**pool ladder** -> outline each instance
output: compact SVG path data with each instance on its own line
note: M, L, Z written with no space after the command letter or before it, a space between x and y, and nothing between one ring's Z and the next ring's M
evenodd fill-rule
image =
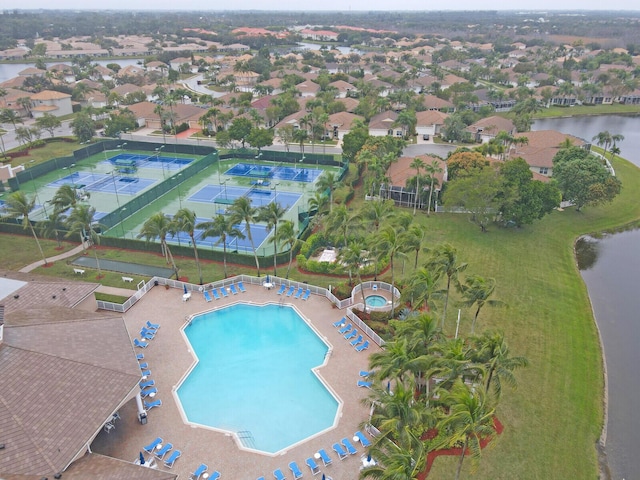
M242 445L248 448L256 449L255 441L253 437L251 432L247 430L243 430L236 433Z

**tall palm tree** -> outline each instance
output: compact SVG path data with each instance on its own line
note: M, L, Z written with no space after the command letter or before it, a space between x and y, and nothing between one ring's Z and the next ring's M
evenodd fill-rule
M58 188L49 203L54 206L54 211L63 212L69 208L73 208L79 202L79 198L76 186L68 185L63 185Z
M332 211L333 201L333 192L337 186L338 179L335 173L326 171L317 179L316 188L319 193L323 193L328 190L329 192L329 206L330 212Z
M419 186L420 174L420 170L425 167L424 161L419 157L415 157L411 164L410 163L410 168L416 169L416 192L414 200L413 216L414 214L415 216L419 198L420 191Z
M434 269L442 274L445 274L447 278L446 292L441 325L441 329L444 330L444 326L447 310L451 286L453 281L457 288L459 286L458 275L467 268L467 263L462 263L458 261L457 252L456 248L447 242L436 247L433 251L430 259L427 263L427 268Z
M42 235L47 237L54 236L57 242L58 248L61 248L61 232L66 230L65 218L60 211L54 209L54 210L46 219L39 221L36 225Z
M327 230L332 234L337 233L344 241L344 246L348 247L348 235L350 230L355 227L353 220L356 219L349 211L346 205L340 204L331 212L327 218L326 225Z
M69 230L66 236L70 236L75 233L81 236L84 246L84 239L88 238L92 245L98 271L98 278L102 278L99 260L97 253L97 246L100 242L100 238L97 231L104 226L97 223L95 219L96 209L88 204L76 204L68 215L66 222Z
M402 241L401 231L397 228L391 225L386 225L380 232L379 237L381 245L387 250L389 256L391 273L392 295L391 294L391 312L395 312L395 295L393 295L395 288L394 260L396 257L404 255L403 249L406 248Z
M612 134L608 131L602 131L595 135L591 140L596 142L598 146L603 146L604 153L603 155L606 159L606 154L608 150L608 146L612 143Z
M197 216L195 211L185 208L180 208L174 216L173 219L174 228L179 232L184 232L188 234L191 239L192 246L194 251L195 262L198 270L200 285L203 285L203 280L201 267L199 259L195 236Z
M289 261L286 276L288 280L292 262L294 250L296 246L300 241L297 236L294 229L294 223L289 220L283 220L280 225L280 228L275 236L275 240L282 246L287 246L289 250Z
M429 196L428 202L427 215L430 215L430 210L432 199L434 184L436 180L435 175L443 171L439 164L438 160L433 160L431 163L425 166L425 172L429 175L430 179L430 183Z
M419 310L424 306L429 310L435 310L435 305L434 300L440 294L440 290L436 289L439 279L439 273L425 267L421 267L413 273L406 288L403 291L403 296L407 298L414 309Z
M409 447L399 446L389 440L385 440L372 447L371 454L377 461L376 465L363 468L360 473L360 478L373 478L379 480L395 480L399 479L408 480L418 479L423 472L426 466L426 454L424 446L421 442L417 442Z
M277 264L278 242L277 238L278 232L278 224L283 217L287 210L279 205L281 204L274 201L259 209L258 214L259 219L266 222L267 226L267 230L271 230L273 227L274 233L272 240L274 247L274 254L273 259L274 275L277 275Z
M367 220L373 224L374 230L377 233L384 221L392 217L396 212L393 200L384 200L379 202L373 201L367 202L365 203L361 213L363 218Z
M349 281L351 285L353 282L352 274L355 270L359 285L362 283L361 276L361 269L367 260L367 256L365 252L365 244L359 239L354 241L353 241L347 246L341 249L338 256L340 260L346 267L349 273ZM362 302L366 307L366 300L364 294L364 290L360 289L362 296Z
M22 216L22 224L24 229L29 228L36 242L45 266L49 264L42 248L34 227L29 219L29 215L33 210L35 206L35 196L29 200L23 191L19 190L6 197L4 206L4 217L17 219Z
M405 241L407 248L415 251L414 269L417 269L418 264L418 260L419 254L422 249L424 243L426 239L426 229L422 225L416 224L411 224L408 229L405 237Z
M473 462L477 463L481 456L481 441L492 438L496 433L494 423L495 408L490 400L485 394L483 389L469 389L462 381L458 379L450 392L444 392L441 400L449 406L450 412L439 424L439 431L445 432L446 436L441 443L439 447L448 448L462 446L461 452L456 471L455 479L459 480L464 458L469 450Z
M485 278L478 275L471 275L465 279L465 283L461 285L461 291L463 298L461 305L468 307L475 305L476 309L472 323L471 332L473 334L476 322L481 309L486 305L493 306L501 306L505 304L501 301L489 298L494 294L496 283L494 278Z
M161 248L162 252L165 257L167 264L171 264L177 279L179 279L179 272L170 249L166 241L167 235L171 233L173 227L172 223L164 213L160 212L156 212L149 217L144 223L140 232L137 236L137 238L145 238L148 243L156 239L160 239Z
M493 331L484 333L480 337L476 337L472 339L476 354L474 361L484 364L486 369L485 390L489 392L493 382L493 390L497 400L501 395L503 382L514 388L518 385L513 372L514 369L528 366L528 361L526 357L521 356L509 357L509 348L505 340L503 332Z
M227 278L227 239L232 238L245 238L244 234L232 223L228 217L222 214L217 214L211 221L203 222L197 225L196 228L203 230L202 239L210 237L219 237L215 244L216 245L223 244L223 259L224 277Z
M245 224L246 236L250 242L254 256L257 272L257 276L260 277L260 267L256 249L254 243L251 232L251 223L257 221L258 217L258 212L257 208L253 207L249 198L243 196L238 198L230 205L229 210L232 223L237 224L244 222Z

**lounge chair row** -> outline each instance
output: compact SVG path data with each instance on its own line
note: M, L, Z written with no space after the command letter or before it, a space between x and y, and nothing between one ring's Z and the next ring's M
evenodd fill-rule
M314 476L322 472L316 460L321 460L325 467L331 464L333 461L325 449L320 449L314 456L306 459L305 462ZM344 437L340 442L336 442L332 447L338 456L341 461L348 456L356 454L357 450L348 438ZM359 443L366 448L371 446L371 442L360 430L354 433L354 441L357 437ZM303 473L296 462L292 461L288 465L295 480L302 477ZM273 471L274 478L277 480L285 480L286 477L280 468ZM265 480L264 477L260 477L256 480Z
M227 288L223 287L215 288L215 287L211 289L211 293L204 288L203 292L204 297L207 302L212 302L212 295L215 300L218 300L222 297L228 297L229 295ZM236 295L240 292L245 293L246 289L242 281L238 281L237 285L232 283L228 288L231 294Z
M172 468L175 462L181 455L181 450L173 450L165 460L164 458L168 453L168 452L173 449L173 445L170 443L163 444L163 439L160 437L156 437L150 444L143 446L144 451L155 456L159 460L164 460L165 467Z
M136 347L142 348L146 348L148 345L148 341L154 339L161 325L152 323L147 320L146 325L142 327L140 333L141 339L134 338L133 342ZM137 354L138 360L140 360L145 357L141 354ZM142 355L142 357L139 356Z
M303 300L307 300L311 294L311 292L309 288L304 289L304 288L300 286L296 288L296 286L290 285L287 290L287 286L285 284L281 284L280 288L277 292L278 295L282 295L284 294L288 297L292 296L297 299L300 298Z
M342 317L341 319L333 323L333 327L339 328L338 332L344 335L344 338L350 341L350 345L354 347L356 351L363 351L369 347L369 340L363 340L364 338L362 334L359 334L357 330L351 323L347 324L347 320L346 317Z

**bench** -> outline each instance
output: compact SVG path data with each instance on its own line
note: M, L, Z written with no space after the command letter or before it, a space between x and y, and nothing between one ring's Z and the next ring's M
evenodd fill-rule
M133 278L131 277L122 276L123 283L124 282L126 282L131 283L133 280Z
M74 268L74 272L75 274L79 274L81 275L85 273L85 270L84 269Z

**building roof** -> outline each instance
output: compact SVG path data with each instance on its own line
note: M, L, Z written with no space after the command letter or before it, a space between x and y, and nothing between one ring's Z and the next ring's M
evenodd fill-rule
M511 120L500 116L491 116L479 120L468 127L467 130L473 133L480 132L484 135L497 135L499 132L504 131L512 134L515 130L515 126Z
M78 455L82 454L113 412L138 389L140 373L129 335L122 317L70 308L85 299L97 288L98 284L38 280L29 282L0 301L4 304L4 333L0 349L0 385L0 430L4 447L0 456L0 471L2 475L45 476L64 471ZM29 278L9 272L5 277L14 276L18 279Z
M416 112L416 126L443 125L445 120L449 115L445 113L441 112L437 110L425 110L427 111Z
M540 131L530 131L517 134L516 137L526 137L528 140L528 144L513 146L509 154L509 158L522 158L532 167L538 167L553 168L553 158L560 149L560 145L569 139L574 146L583 146L587 144L584 140L574 136L551 130L542 130Z
M71 95L61 92L49 90L44 90L31 96L31 99L34 100L44 101L51 100L55 100L67 98L71 98Z
M434 160L437 161L442 171L435 174L437 180L438 190L446 178L447 166L445 161L435 156L425 155L419 155L415 157L400 157L397 161L392 163L387 171L387 174L391 181L391 185L401 187L406 187L407 180L416 176L416 169L410 166L413 161L417 158L419 158L423 161L425 165L430 165ZM422 168L421 172L421 176L426 174Z
M369 123L369 130L388 130L392 128L398 116L398 114L394 111L386 111L372 117Z

